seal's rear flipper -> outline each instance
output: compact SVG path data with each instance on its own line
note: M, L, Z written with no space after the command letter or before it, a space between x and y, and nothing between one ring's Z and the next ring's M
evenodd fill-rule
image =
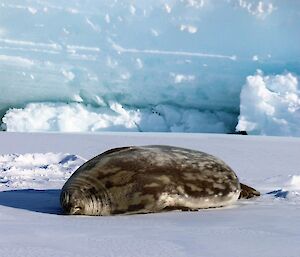
M259 192L253 188L241 183L240 184L241 188L241 192L239 198L239 199L241 198L248 199L256 196L260 196L260 192Z

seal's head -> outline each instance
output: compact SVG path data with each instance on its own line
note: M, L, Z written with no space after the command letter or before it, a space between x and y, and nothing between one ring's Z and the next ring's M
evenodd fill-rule
M108 212L110 212L110 205L108 197L102 193L98 193L94 188L87 189L83 189L79 187L80 188L64 189L60 198L61 205L65 214L74 215L108 215Z
M83 195L81 191L79 190L74 190L72 191L74 192L66 191L62 194L61 195L60 202L61 200L61 205L65 214L78 215L82 215L86 214L86 206L88 206L84 203L89 200L82 196Z

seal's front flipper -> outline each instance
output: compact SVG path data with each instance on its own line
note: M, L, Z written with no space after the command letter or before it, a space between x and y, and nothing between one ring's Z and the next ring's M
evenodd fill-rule
M239 198L239 199L241 198L248 199L253 197L260 196L260 192L259 192L253 188L241 183L240 184L241 188L241 192Z

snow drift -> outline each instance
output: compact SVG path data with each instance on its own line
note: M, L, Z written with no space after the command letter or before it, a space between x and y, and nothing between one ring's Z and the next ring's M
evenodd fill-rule
M229 124L234 123L235 117L223 111L200 111L196 109L189 109L165 105L158 105L150 109L145 108L141 109L124 108L120 104L112 103L107 107L96 107L88 106L78 103L65 104L65 103L33 103L28 105L23 109L10 109L3 118L4 125L2 125L7 131L30 132L52 131L75 132L120 131L126 131L147 132L151 131L162 132L230 132L232 129Z
M300 136L300 91L298 78L290 73L272 76L264 76L260 70L255 75L247 77L247 81L241 92L241 100L239 122L237 126L237 130L245 130L251 134L272 135Z
M78 156L72 154L52 153L29 153L25 154L12 154L0 155L0 190L2 191L8 189L43 189L46 182L51 187L57 187L57 184L68 179L75 170L86 161Z

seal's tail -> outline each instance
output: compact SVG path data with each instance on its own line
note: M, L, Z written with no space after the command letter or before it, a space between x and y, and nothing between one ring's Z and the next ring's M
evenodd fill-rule
M241 188L241 192L239 198L239 199L241 198L248 199L256 196L260 196L260 192L259 192L253 188L241 183L240 184Z

